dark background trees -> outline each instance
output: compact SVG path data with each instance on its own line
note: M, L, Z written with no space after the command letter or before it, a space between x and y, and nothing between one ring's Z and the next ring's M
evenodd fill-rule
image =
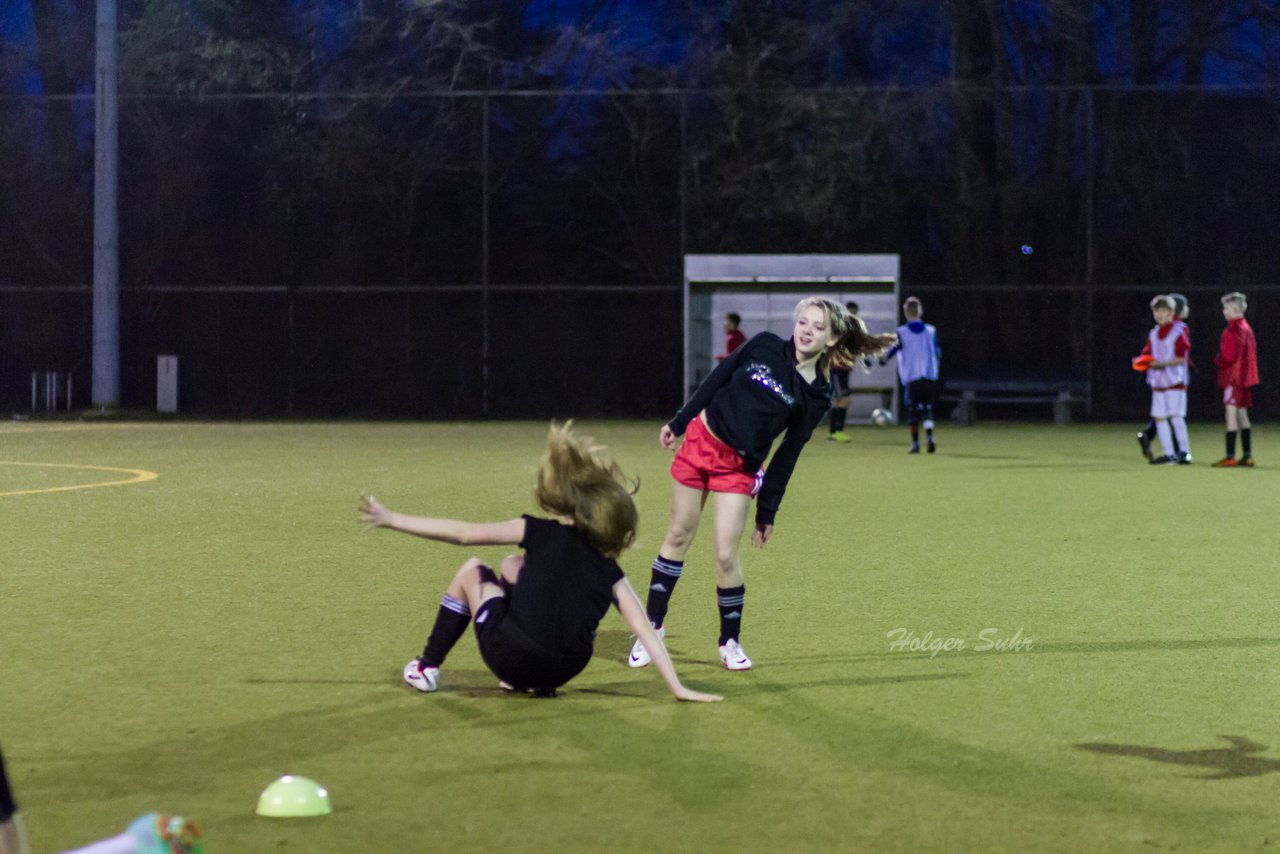
M1126 0L944 3L921 0L695 2L390 0L261 4L244 0L128 0L122 11L121 245L125 405L149 404L157 352L181 354L184 408L210 413L378 413L420 416L661 413L678 402L681 255L686 252L899 252L907 287L925 297L948 338L948 368L965 373L1024 370L1093 380L1097 415L1121 417L1142 409L1125 356L1141 342L1150 294L1175 289L1191 294L1198 350L1205 355L1217 327L1216 294L1238 288L1253 291L1256 326L1274 315L1280 222L1277 72L1280 68L1280 14L1274 4L1242 0ZM7 4L0 25L0 220L0 405L21 406L26 373L39 367L73 371L87 389L92 251L92 1ZM1192 415L1212 414L1210 382L1199 381Z

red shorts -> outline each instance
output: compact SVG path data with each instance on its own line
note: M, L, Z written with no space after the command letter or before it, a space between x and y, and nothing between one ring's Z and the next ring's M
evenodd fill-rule
M745 473L743 458L713 435L699 416L690 421L683 443L676 454L671 467L671 475L678 483L694 489L723 493L732 493L755 496L763 482L763 469L753 475Z
M1247 409L1252 408L1252 399L1251 388L1241 388L1237 386L1227 386L1223 391L1223 404Z

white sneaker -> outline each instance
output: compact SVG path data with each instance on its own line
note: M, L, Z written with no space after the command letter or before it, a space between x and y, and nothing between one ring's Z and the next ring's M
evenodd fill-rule
M631 668L642 668L648 666L652 660L650 655L641 642L638 639L634 644L630 654L628 663ZM665 627L657 627L656 631L660 639L665 638Z
M415 658L405 665L403 672L404 681L420 692L434 692L439 688L438 678L439 668L429 667L424 669L420 665L420 660Z
M732 671L751 670L752 663L737 640L731 639L719 647L719 656L724 667Z

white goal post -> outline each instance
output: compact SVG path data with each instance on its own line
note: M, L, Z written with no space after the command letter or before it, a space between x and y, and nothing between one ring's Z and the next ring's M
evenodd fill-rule
M860 315L872 333L893 332L899 324L899 255L891 254L823 255L685 255L684 260L683 313L684 337L684 367L682 400L686 400L715 365L725 346L724 319L730 311L742 316L741 329L748 338L761 331L771 331L786 339L791 335L795 302L806 296L823 296L843 303L858 302ZM898 396L896 370L892 364L871 367L869 373L857 368L849 376L853 392L849 413L850 423L869 422L873 409L888 408L898 417Z

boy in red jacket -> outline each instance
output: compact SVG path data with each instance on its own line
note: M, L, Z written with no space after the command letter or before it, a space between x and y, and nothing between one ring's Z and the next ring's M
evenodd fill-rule
M1223 314L1229 324L1221 336L1220 351L1214 360L1217 370L1218 385L1223 391L1226 428L1226 456L1212 465L1216 467L1253 467L1254 461L1251 452L1251 425L1248 412L1252 405L1252 387L1259 384L1256 355L1256 342L1254 334L1244 315L1247 309L1247 299L1243 293L1234 292L1221 297ZM1242 457L1237 461L1235 457L1236 431L1240 432Z
M735 312L729 312L726 316L724 327L726 341L725 352L716 356L717 362L722 361L730 355L747 340L745 334L740 330L741 316Z

